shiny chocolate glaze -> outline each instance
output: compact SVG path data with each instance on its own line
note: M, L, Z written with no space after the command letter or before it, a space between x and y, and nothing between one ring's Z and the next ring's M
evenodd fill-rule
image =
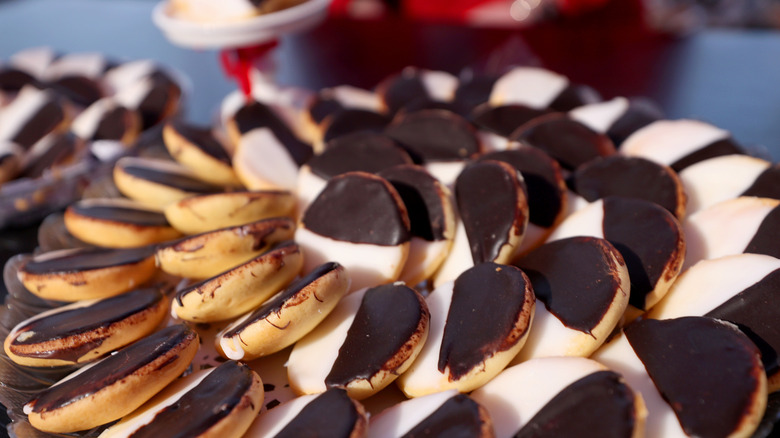
M543 151L534 147L524 145L516 149L492 152L479 157L478 161L492 160L505 162L511 165L521 173L527 190L529 209L529 222L544 228L548 228L554 225L560 214L563 207L564 191L561 187L562 179L560 168L556 161Z
M307 229L320 235L342 241L390 246L398 245L407 242L410 238L410 227L406 210L389 182L381 178L363 172L351 172L332 178L304 213L302 223Z
M50 83L48 85L65 96L66 98L79 105L86 107L92 104L103 97L103 91L99 83L94 80L84 76L76 75L70 75L61 77Z
M517 265L526 273L532 284L536 297L544 303L547 309L567 327L589 334L601 321L609 309L616 294L629 292L620 290L619 267L613 258L613 253L621 263L622 258L612 245L604 239L580 236L554 241L541 246L518 261Z
M64 164L73 158L79 145L79 140L71 133L59 134L49 146L47 150L21 171L23 177L36 178L41 176L53 166Z
M402 438L435 437L462 438L472 438L481 436L485 421L480 415L479 405L465 394L457 394L444 402L440 407L402 436Z
M493 86L498 78L497 76L489 75L474 75L469 79L460 81L454 95L454 103L460 107L466 114L479 105L489 101Z
M54 273L78 272L138 263L154 254L154 247L145 247L126 249L100 248L90 247L77 250L71 253L51 259L39 261L31 260L22 267L22 271L32 274L40 275Z
M134 164L126 164L122 166L122 170L129 175L137 178L146 180L154 183L171 187L187 192L196 193L220 193L224 191L224 188L201 181L195 177L180 173L166 171L133 163Z
M634 395L619 375L611 371L598 371L576 381L557 394L518 431L514 438L580 437L587 438L633 438L636 425Z
M698 149L679 159L669 166L677 172L678 172L694 164L707 159L725 155L738 154L746 154L738 143L731 138L722 139Z
M769 255L780 259L780 206L777 206L765 216L751 240L743 252L747 253L751 253Z
M337 175L352 171L360 171L375 173L393 166L411 163L411 159L406 152L388 137L381 134L369 132L357 132L340 137L329 142L323 152L315 156L307 163L313 173L326 180Z
M128 116L131 111L121 106L117 106L104 113L96 128L95 132L92 135L91 140L121 140L130 128L127 123Z
M664 114L657 105L648 99L638 98L629 99L628 107L608 129L606 134L618 148L632 133L656 121L664 118Z
M679 181L668 168L646 159L637 157L628 157L621 155L614 155L603 158L597 158L577 168L568 181L570 189L590 202L609 196L621 196L642 199L659 204L674 215L685 202L684 197Z
M470 118L473 124L479 128L496 134L504 137L508 137L518 128L524 124L537 117L550 113L550 110L532 108L524 105L507 105L495 107L487 105L481 106L475 109Z
M292 438L309 437L330 438L350 438L359 420L360 416L354 403L348 396L345 390L338 388L330 388L303 407L299 414L288 423L274 438Z
M9 140L25 148L29 148L38 141L51 132L63 122L65 115L61 105L56 100L50 100L41 107L28 119L23 122L19 130Z
M459 379L478 367L495 354L509 349L517 343L529 327L531 314L525 307L527 302L534 300L528 280L521 270L513 266L500 265L493 263L481 263L463 273L455 280L452 299L448 313L438 360L438 370L443 373L448 368L450 381Z
M509 242L512 233L521 234L525 231L524 222L528 212L525 189L514 168L506 164L493 161L471 163L460 174L455 185L455 196L458 209L467 234L474 264L496 260L503 246Z
M252 385L254 372L246 365L233 361L228 361L217 367L194 388L183 395L175 402L157 413L151 421L131 434L131 438L155 438L163 436L170 438L181 438L199 436L229 415L242 404L245 395Z
M637 199L617 197L608 197L603 199L603 235L622 255L627 265L631 282L630 304L640 309L645 309L646 296L651 293L674 258L679 256L679 242L682 238L679 224L672 214L654 203Z
M167 115L172 103L177 101L181 95L181 89L176 83L163 72L156 71L148 77L152 82L152 86L137 108L141 115L143 131L158 123L163 116Z
M59 312L49 316L35 320L20 328L20 334L24 334L22 341L17 335L11 343L11 347L19 345L31 345L71 337L78 337L85 333L92 331L100 332L114 324L146 310L160 302L162 295L158 289L139 289L118 296L98 301L90 306ZM91 342L83 343L79 342L75 348L60 349L27 353L20 351L13 352L21 356L58 359L76 361L86 353L102 344L104 337L99 337Z
M233 119L238 130L242 135L254 129L265 128L269 129L277 139L285 148L295 163L300 166L307 162L313 154L312 148L297 137L289 126L268 106L256 101L246 105L241 108L234 114Z
M429 98L428 92L418 72L416 70L412 75L400 74L393 78L389 79L389 82L380 85L380 94L385 104L391 113L395 113L401 109L407 104L419 98Z
M197 339L197 334L185 325L175 325L163 329L107 357L90 368L89 372L85 372L49 388L37 394L32 401L33 412L40 413L52 411L66 406L89 396L102 389L119 382L183 344L187 344ZM153 377L154 371L164 368L174 361L176 357L171 358L157 365L157 369L148 371L145 376Z
M195 126L179 121L175 121L170 124L176 132L187 141L213 158L227 164L231 165L231 157L222 145L214 136L209 128L204 128Z
M10 67L5 67L0 70L0 90L6 92L18 92L26 85L31 85L40 89L45 86L37 80L37 79L26 72Z
M734 432L743 420L753 402L759 383L761 368L758 348L742 333L735 327L711 318L701 317L684 317L675 319L660 320L644 319L631 324L624 330L629 342L661 394L674 411L684 431L690 436L724 437Z
M385 133L403 146L417 163L422 163L434 161L460 160L467 159L480 152L480 145L473 127L463 118L449 111L441 110L423 110L412 113L407 113L395 119L391 125L387 127Z
M572 170L597 157L612 155L615 151L614 146L606 135L595 132L583 124L574 120L563 114L550 114L538 118L522 127L510 135L510 139L539 148L548 153L560 163L563 168Z
M381 133L390 122L391 117L368 110L360 109L346 109L332 115L326 120L323 135L323 141L328 142L350 134L361 132Z
M369 380L381 371L394 372L409 356L414 347L410 343L423 321L427 322L429 315L421 296L414 290L402 284L388 284L372 288L366 291L360 306L334 363L325 380L327 387L344 387L356 380L364 379Z
M734 296L705 315L709 317L725 320L736 324L755 344L759 348L766 373L770 376L780 371L780 328L777 323L780 319L780 306L774 305L780 292L780 268L770 273L765 277Z
M336 99L317 95L311 103L308 109L310 117L317 124L323 123L324 119L333 114L335 114L345 109L343 105Z
M555 111L565 112L584 105L599 102L601 98L598 92L590 86L577 84L570 84L549 104L549 108Z
M70 211L78 215L90 218L121 223L125 223L142 226L162 227L166 227L170 226L163 213L139 208L134 208L122 206L104 205L84 205L80 203L76 203L69 207Z
M232 337L241 334L245 329L259 321L263 320L273 313L278 313L286 303L296 295L322 277L338 269L341 265L334 262L328 262L317 267L303 277L295 281L282 291L274 296L257 309L246 319L225 333L223 337Z
M780 199L780 162L767 169L758 176L751 186L742 193L741 196L750 196L765 197L775 199Z
M410 165L403 165L390 168L378 173L378 175L388 180L398 192L402 199L409 215L412 236L419 237L427 241L437 241L445 239L446 220L442 196L446 196L437 180L421 167Z

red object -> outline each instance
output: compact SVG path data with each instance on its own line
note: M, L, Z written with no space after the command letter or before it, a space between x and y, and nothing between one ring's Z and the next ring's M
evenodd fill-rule
M238 83L239 87L249 101L252 89L250 74L251 69L255 64L257 60L267 55L269 51L276 47L278 43L277 39L273 41L253 46L221 51L220 56L221 65L226 75L232 78Z

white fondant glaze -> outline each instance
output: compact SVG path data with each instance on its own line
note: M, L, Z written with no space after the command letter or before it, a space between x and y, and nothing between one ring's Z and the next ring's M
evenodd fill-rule
M702 121L686 119L679 120L660 120L652 123L636 131L623 142L620 149L621 153L627 156L642 157L662 164L669 165L697 150L716 141L728 138L730 134L729 132Z
M24 153L24 150L20 146L15 143L8 141L0 141L0 157L8 155L12 155L17 157L21 157Z
M246 98L240 90L235 90L227 95L222 101L220 108L220 119L223 126L226 126L228 122L236 113L240 108L246 104Z
M282 143L278 140L269 128L257 128L243 135L236 149L233 159L233 166L239 178L244 185L251 190L256 190L276 188L294 191L297 183L298 166Z
M567 206L567 210L565 216L565 218L576 212L586 207L590 204L586 199L576 193L571 191L567 189L565 195L567 198L566 204Z
M590 104L579 107L569 111L569 116L596 131L600 133L606 133L613 124L625 113L629 106L629 100L623 97L617 97L608 101Z
M410 241L409 255L400 275L398 279L412 286L425 280L425 272L435 272L443 260L451 245L451 242L446 240L438 241L430 241L417 237L413 237Z
M489 101L494 106L517 104L525 105L534 108L547 108L562 91L568 86L569 82L567 78L545 69L533 67L516 67L500 77L493 86Z
M737 254L716 259L700 261L680 275L664 298L652 309L648 317L656 319L667 319L685 316L702 316L724 303L737 294L758 282L772 272L780 268L780 260L770 256L757 254Z
M44 78L48 80L54 80L64 77L74 75L84 76L91 79L96 79L100 77L106 68L107 63L105 57L99 53L73 53L61 56L52 62L46 69L44 73Z
M9 58L10 65L27 73L39 79L43 78L44 73L55 58L56 54L52 48L48 47L34 47L17 52Z
M172 383L161 392L118 423L112 426L101 433L100 438L129 438L142 427L152 422L160 411L173 404L188 392L196 388L215 368L204 370L199 370L188 376L177 380Z
M440 350L450 305L452 301L454 283L450 281L439 286L425 298L430 313L429 330L428 337L419 354L408 370L398 378L398 384L407 396L411 395L420 396L440 392L454 387L449 380L449 373L443 373L438 370L438 363Z
M50 92L38 89L29 85L22 88L16 98L7 106L0 108L0 141L7 141L17 134L21 127L38 111L49 102L53 100L53 96Z
M115 93L128 87L152 74L157 69L157 65L152 60L138 60L134 61L126 62L109 70L104 76L104 81L110 88Z
M303 273L309 272L319 265L331 261L337 262L345 267L352 281L350 290L355 290L367 287L371 287L397 280L397 276L406 260L408 253L408 244L392 246L388 246L340 241L317 234L300 225L296 230L295 239L304 254L304 260Z
M148 77L139 80L118 91L114 97L119 104L125 107L133 110L137 110L142 102L150 92L154 85L154 81Z
M297 185L298 212L303 212L327 185L327 180L313 173L308 165L303 165L298 172Z
M687 197L686 211L689 215L725 200L738 197L750 187L761 173L771 166L771 162L749 156L736 154L712 158L696 163L682 170L679 175Z
M102 162L112 161L126 152L127 148L120 141L114 140L98 140L92 142L89 146L91 153L97 157Z
M426 170L448 188L452 188L454 185L457 178L463 169L467 161L435 161L423 164Z
M529 331L529 336L523 348L513 361L513 364L524 362L534 358L564 356L583 356L579 351L583 336L591 336L580 331L568 328L555 316L548 311L545 305L537 300L533 323L533 329Z
M647 409L646 427L645 434L646 438L680 438L687 437L682 428L674 412L662 397L647 372L643 364L636 354L625 336L621 334L596 352L592 358L622 375L631 389L641 394Z
M71 127L71 131L80 138L86 140L90 140L94 135L98 128L100 122L106 113L117 107L116 101L110 97L106 97L96 101L79 114L73 121Z
M491 132L484 130L477 130L477 136L484 149L485 152L501 151L505 150L510 149L510 142L507 138Z
M236 360L240 360L244 358L245 352L242 347L243 343L239 334L233 336L229 338L225 338L225 333L238 326L251 317L255 309L248 312L231 323L217 334L218 341L222 350L229 359ZM270 301L274 297L270 297L267 301Z
M333 96L339 103L348 108L363 109L376 112L380 112L381 108L381 100L376 94L370 91L347 85L341 85L323 91Z
M455 390L445 391L411 399L404 401L384 410L379 414L371 418L368 433L368 438L395 438L403 436L441 407L448 400L459 393Z
M603 223L604 213L602 200L598 200L566 217L563 221L552 233L546 241L549 242L575 236L588 236L604 238L603 227Z
M683 229L686 240L686 255L682 271L702 260L718 258L728 255L743 253L761 223L771 210L780 205L780 201L766 198L746 197L741 197L724 201L691 215L683 225Z
M448 254L434 277L434 286L437 288L447 282L453 281L464 271L474 266L473 258L471 253L470 246L464 225L458 220L452 245Z
M457 78L448 72L441 71L423 70L420 75L421 80L428 94L433 100L438 101L448 102L453 100L459 82Z
M270 410L263 412L258 416L244 435L245 438L258 438L273 437L277 434L295 418L299 415L301 411L320 394L311 394L297 397L282 404Z
M574 357L555 357L534 359L506 369L491 381L471 394L472 398L485 407L492 419L496 438L511 438L558 393L573 383L595 372L606 370L603 365L590 359Z
M325 380L337 358L339 350L346 339L348 331L361 304L367 288L364 288L342 298L330 315L311 332L297 342L291 352L286 365L290 384L298 391L308 394L319 393L326 391Z

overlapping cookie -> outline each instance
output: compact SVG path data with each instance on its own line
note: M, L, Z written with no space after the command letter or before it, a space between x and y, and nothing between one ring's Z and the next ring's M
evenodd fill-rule
M209 129L197 127L179 122L168 122L163 129L163 138L165 146L168 151L175 160L189 169L202 180L213 184L227 186L240 186L241 184L234 171L231 162L231 157L223 145L214 137Z
M489 101L494 106L513 104L520 104L539 109L549 108L558 111L566 111L586 104L598 102L600 98L597 92L591 88L583 85L572 84L566 77L542 68L532 67L515 67L502 75L497 79L492 88Z
M636 131L650 124L663 118L663 112L652 101L642 98L633 98L617 97L608 101L588 104L569 110L569 116L596 131L606 134L613 142L618 149L626 139Z

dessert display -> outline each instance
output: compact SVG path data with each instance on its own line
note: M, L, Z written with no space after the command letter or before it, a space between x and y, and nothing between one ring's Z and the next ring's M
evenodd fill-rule
M38 252L13 257L5 266L6 304L0 311L5 354L0 354L0 400L9 410L13 436L161 436L175 427L177 436L299 436L326 431L337 437L462 436L488 437L589 436L752 436L767 409L768 394L778 389L777 312L772 305L779 281L777 165L747 155L727 131L696 120L665 121L656 107L644 100L619 98L603 103L592 89L540 68L517 67L497 76L458 78L448 73L410 68L381 82L374 92L345 86L313 92L308 102L294 107L274 83L257 83L262 90L242 100L228 97L212 127L168 118L174 82L159 79L160 69L142 61L114 66L99 55L56 59L47 51L29 51L0 71L0 175L51 175L50 168L93 160L106 168L41 224ZM151 103L165 101L153 118ZM734 174L727 183L712 174Z
M263 1L233 0L216 4L210 1L198 0L171 0L169 8L174 16L194 21L210 22L233 21L245 19L264 14L275 12L301 3L307 0L267 0Z

